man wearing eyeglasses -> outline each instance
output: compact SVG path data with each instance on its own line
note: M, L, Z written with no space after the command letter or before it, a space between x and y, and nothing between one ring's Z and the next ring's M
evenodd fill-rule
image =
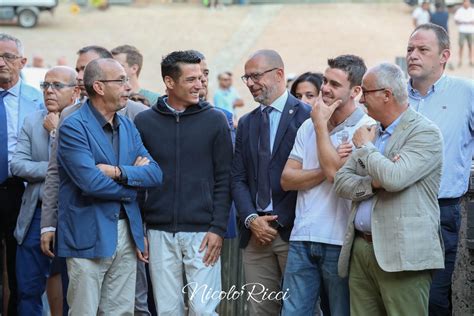
M1 219L0 230L0 239L5 239L6 253L6 262L10 295L8 306L8 315L17 315L17 286L15 269L16 247L16 241L13 234L21 204L21 199L24 189L23 181L12 174L11 169L11 161L16 148L19 133L25 118L28 114L44 108L41 92L21 81L20 72L28 60L24 56L23 46L20 40L8 34L0 33L0 215ZM0 264L3 268L3 255ZM0 253L4 253L2 248Z
M278 315L281 305L281 295L263 300L263 293L279 293L281 289L281 282L285 267L288 250L288 242L295 215L296 191L285 192L280 185L280 180L283 169L294 143L297 130L304 121L309 118L310 107L289 94L286 88L286 80L283 61L278 53L272 50L261 50L254 53L245 64L245 75L241 77L255 100L259 104L257 108L239 120L236 139L235 154L232 169L232 194L241 222L241 243L246 282L259 284L253 288L245 289L254 297L249 299L251 315Z
M161 170L142 144L139 133L131 121L116 113L127 104L131 88L124 69L118 62L112 59L96 59L87 64L84 73L84 83L89 99L83 106L67 118L59 128L59 138L57 156L60 179L58 215L58 256L66 257L69 280L68 295L69 311L70 315L93 315L98 314L117 315L133 315L136 279L137 257L146 263L148 256L145 249L143 226L137 200L137 189L158 186L162 178Z
M58 208L59 181L59 177L56 157L57 155L57 136L56 141L52 143L51 154L44 186L43 199L41 217L41 249L48 257L54 258L53 250L55 242ZM95 59L104 58L112 58L112 54L106 49L100 46L94 45L90 45L79 49L77 53L78 57L76 63L77 79L77 83L81 91L81 101L64 109L61 113L58 126L72 113L80 108L87 99L87 92L83 83L84 70L88 63ZM143 315L149 315L146 296L147 290L147 286L145 269L145 265L142 261L138 262L136 301L135 308L135 313ZM121 109L118 113L127 117L133 121L136 114L148 108L140 103L128 100L125 108ZM63 287L66 288L67 284L67 277L63 282Z
M439 218L440 214L437 199L443 161L443 141L439 129L430 121L409 107L404 73L398 66L384 62L372 68L363 77L361 103L366 105L370 117L380 122L380 126L362 126L355 133L352 139L356 149L341 169L336 173L334 185L338 196L353 201L338 267L340 277L349 277L350 301L350 314L354 316L379 315L428 315L428 301L432 270L444 267Z
M63 66L58 66L49 70L40 86L43 92L46 109L32 113L26 117L19 136L16 151L11 162L12 174L27 182L27 186L23 195L23 199L14 234L18 244L16 262L16 266L18 286L18 314L23 315L42 315L42 301L41 297L45 290L47 278L50 274L50 259L40 251L40 223L43 186L49 159L50 146L54 141L56 128L59 120L59 115L65 107L74 104L79 95L79 89L76 84L77 73L71 68ZM57 271L51 271L51 277L60 278L61 269L54 269ZM61 308L51 305L52 310L61 313ZM52 265L59 266L66 264L59 261ZM58 305L62 305L61 300ZM57 258L53 260L61 260Z

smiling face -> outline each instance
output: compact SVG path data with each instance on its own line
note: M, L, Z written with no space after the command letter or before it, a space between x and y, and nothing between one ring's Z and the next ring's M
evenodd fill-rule
M325 103L329 105L333 103L338 100L342 100L340 107L346 105L351 100L351 96L354 92L353 88L351 88L347 73L340 69L334 68L327 68L324 74L323 83L321 87L322 98Z
M286 82L283 71L282 69L273 67L267 63L264 56L259 55L247 61L245 65L245 75L249 76L246 84L255 101L265 105L269 105L280 96L282 83L286 88ZM251 76L259 78L254 80Z
M0 86L4 89L9 89L17 83L19 79L21 69L26 65L27 59L22 57L14 41L7 40L5 41L0 41L0 55L4 56L4 58L0 58Z
M179 63L180 75L176 81L169 76L165 76L164 80L167 87L168 94L170 105L181 108L185 108L198 103L199 102L200 90L202 90L202 73L200 64L193 64Z
M408 74L413 80L422 81L434 81L439 78L444 70L444 66L449 58L450 53L448 49L440 50L439 43L437 38L435 32L431 30L420 29L410 36L407 48L407 53L406 57Z

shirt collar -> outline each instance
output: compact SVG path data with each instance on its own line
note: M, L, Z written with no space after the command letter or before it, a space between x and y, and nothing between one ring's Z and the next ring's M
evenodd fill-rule
M288 98L288 92L286 89L285 92L279 97L271 104L269 106L278 111L281 113L283 112L284 108ZM261 110L266 109L264 108L268 107L262 104L261 103L260 108Z
M398 125L403 115L407 111L405 111L394 121L384 130L380 124L379 127L379 135L386 134L387 134L390 136L392 135L395 129Z
M105 118L91 103L92 102L88 102L88 104L94 116L97 120L102 128L103 128L109 123ZM113 127L116 128L118 127L119 123L119 121L117 117L117 114L114 114L113 123Z
M342 130L346 127L351 127L356 125L364 115L365 113L358 105L355 110L341 123L334 128L331 132L331 134L337 133L338 132Z
M442 75L432 86L431 86L426 95L428 95L441 89L447 75L443 74ZM408 90L411 97L418 98L423 98L419 92L419 91L412 87L412 79L408 80Z
M169 110L173 113L182 113L186 110L180 111L179 111L170 106L167 101L168 99L168 97L164 97L163 99L164 103Z
M17 83L9 89L7 95L10 94L16 97L18 97L20 93L21 81L21 79L19 79ZM4 91L4 89L1 89L0 91Z

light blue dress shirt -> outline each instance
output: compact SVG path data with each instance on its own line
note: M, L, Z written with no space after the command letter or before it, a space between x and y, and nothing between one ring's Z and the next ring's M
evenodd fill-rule
M461 196L467 191L474 146L474 81L443 75L429 90L427 94L423 96L408 83L408 91L410 107L419 112L435 123L440 129L443 136L444 145L443 148L444 153L442 174L439 194L439 198L456 198Z
M216 107L221 108L226 110L231 113L234 113L234 107L233 105L236 99L239 99L239 96L236 91L233 87L228 88L230 89L224 89L218 88L214 94L213 100L215 108Z
M370 233L371 231L371 218L374 196L368 199L363 201L359 204L354 223L356 229L360 231ZM384 153L385 147L393 133L395 129L399 123L401 118L404 113L403 113L384 130L379 125L378 136L375 142L375 146L380 153Z
M4 98L4 102L5 106L7 122L8 140L8 176L11 177L12 175L10 169L10 162L15 151L17 143L18 138L19 124L19 99L21 87L21 78L14 86L9 89L7 94ZM0 88L0 92L5 90Z

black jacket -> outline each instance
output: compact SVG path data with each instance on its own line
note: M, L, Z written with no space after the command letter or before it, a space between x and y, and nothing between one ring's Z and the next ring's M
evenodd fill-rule
M165 95L152 108L137 115L135 123L141 135L144 144L152 157L160 166L163 172L163 181L162 186L148 190L144 207L145 222L148 228L172 232L212 232L221 236L225 234L231 204L230 189L230 173L232 162L233 149L228 124L224 114L212 107L209 103L201 101L197 104L189 107L181 114L171 112L164 102Z

